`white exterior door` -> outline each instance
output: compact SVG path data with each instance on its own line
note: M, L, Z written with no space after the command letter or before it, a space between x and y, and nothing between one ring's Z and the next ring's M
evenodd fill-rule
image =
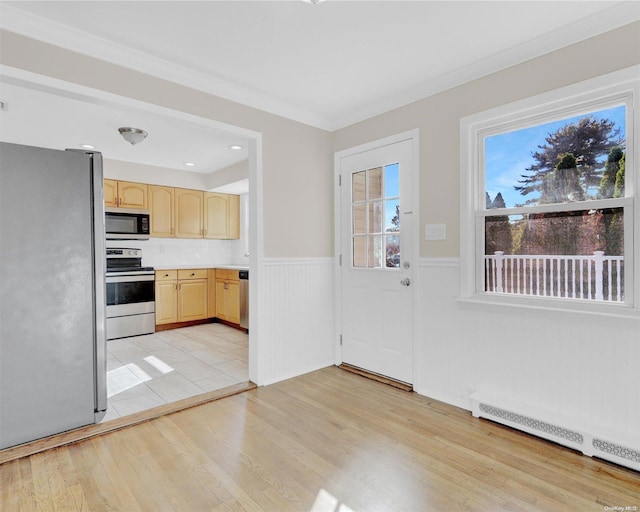
M354 147L353 154L348 150L336 155L340 177L340 242L342 263L340 267L342 362L407 383L413 383L413 314L412 309L413 263L413 215L412 210L413 182L413 139L406 139L361 151Z

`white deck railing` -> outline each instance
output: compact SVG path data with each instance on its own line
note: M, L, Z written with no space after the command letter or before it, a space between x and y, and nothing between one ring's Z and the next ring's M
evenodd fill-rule
M605 256L604 251L597 251L590 255L506 255L501 251L497 251L492 255L485 255L485 290L489 292L524 295L555 297L618 302L624 301L624 256Z

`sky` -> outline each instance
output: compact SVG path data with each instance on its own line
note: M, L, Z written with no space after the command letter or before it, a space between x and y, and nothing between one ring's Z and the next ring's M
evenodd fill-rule
M625 139L625 106L621 106L535 126L485 138L485 170L486 190L493 201L498 192L502 193L507 207L513 207L535 197L532 193L524 197L513 188L522 174L526 174L525 169L535 162L531 154L537 150L539 145L545 144L545 137L567 124L571 124L586 116L592 116L599 120L605 118L615 122L615 126L620 129L620 135Z

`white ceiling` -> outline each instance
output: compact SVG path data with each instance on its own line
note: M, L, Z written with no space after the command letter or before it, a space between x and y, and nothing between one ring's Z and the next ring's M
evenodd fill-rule
M1 115L0 137L2 141L56 149L79 148L84 144L91 144L107 158L167 168L208 174L247 158L247 138L223 130L168 116L77 94L70 94L66 91L50 87L37 87L19 80L10 80L5 76L0 84L0 100L4 105ZM118 127L137 127L148 131L148 136L144 141L134 146L125 141L118 132ZM230 145L243 145L243 150L231 150ZM192 162L195 166L186 166L185 162Z
M350 1L330 0L314 6L299 0L279 1L235 1L162 1L0 2L0 24L2 28L136 69L321 128L333 130L616 27L640 19L640 1ZM197 161L201 172L210 172L247 157L227 150L234 136L196 126L185 131L196 144L190 146L168 119L89 103L4 83L0 99L10 106L2 115L2 138L25 124L48 141L57 133L73 132L73 144L95 143L107 157L124 160L148 151L158 158L151 164L182 169L185 161ZM134 148L126 145L115 131L120 126L137 126L150 132L148 140ZM10 113L20 112L21 120L5 126Z

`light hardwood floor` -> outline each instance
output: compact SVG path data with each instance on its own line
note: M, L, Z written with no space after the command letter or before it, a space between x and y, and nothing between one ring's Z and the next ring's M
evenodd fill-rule
M577 454L569 450L490 422L474 418L466 411L367 379L333 367L185 410L95 438L0 465L0 510L5 511L182 511L194 512L220 510L327 512L496 510L572 511L640 510L640 473Z

